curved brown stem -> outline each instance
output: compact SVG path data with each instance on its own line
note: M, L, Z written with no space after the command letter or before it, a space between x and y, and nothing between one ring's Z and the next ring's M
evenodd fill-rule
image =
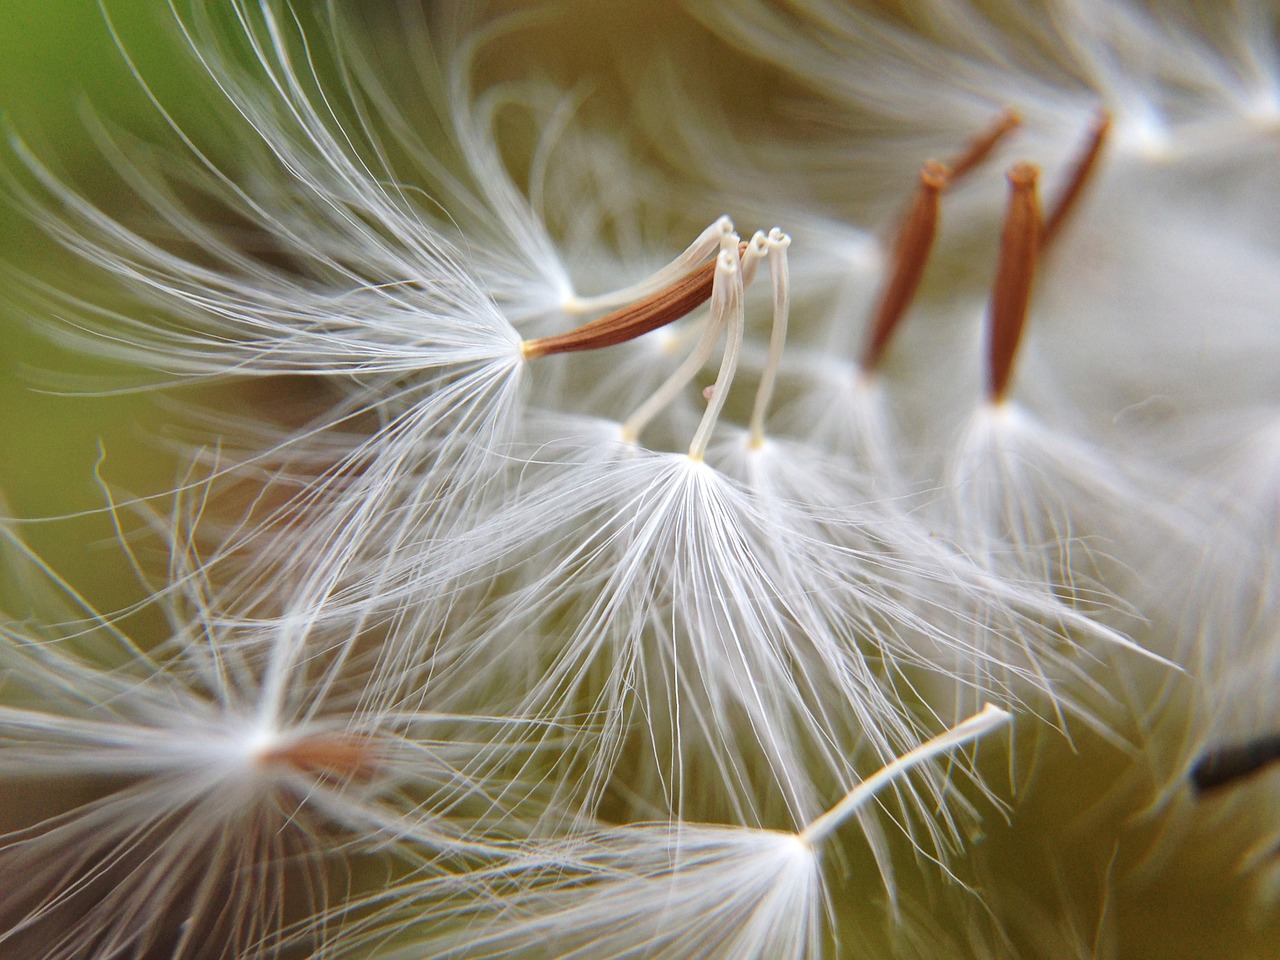
M637 302L618 309L566 333L525 341L522 351L527 359L561 353L593 350L625 342L669 324L691 312L710 298L715 265L713 260L699 266L669 286Z
M632 340L684 317L709 300L712 292L716 261L712 258L668 286L651 295L582 325L569 332L525 341L522 346L523 356L528 359L562 353L596 350ZM745 251L747 243L739 242L739 258Z

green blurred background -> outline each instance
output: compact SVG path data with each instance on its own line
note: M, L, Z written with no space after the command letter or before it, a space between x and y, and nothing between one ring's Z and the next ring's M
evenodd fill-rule
M53 567L96 603L108 610L138 596L140 589L120 559L102 489L94 479L94 466L103 450L102 476L117 498L161 493L172 484L179 464L155 435L169 417L152 394L87 395L95 390L118 387L119 368L104 369L44 339L39 328L47 321L19 295L0 295L0 493L8 502L8 514L30 520L85 513L74 520L23 524L22 533ZM108 209L126 202L102 175L103 161L87 129L86 116L93 114L149 138L163 138L164 120L149 100L112 36L112 26L149 85L183 125L199 135L205 86L199 85L166 5L152 0L111 0L109 18L92 0L0 0L0 108L7 138L18 137L59 175ZM8 269L55 282L73 292L101 281L55 244L14 207L7 189L0 219L0 259ZM26 174L7 141L0 161L11 175ZM11 293L16 285L9 275L0 280Z

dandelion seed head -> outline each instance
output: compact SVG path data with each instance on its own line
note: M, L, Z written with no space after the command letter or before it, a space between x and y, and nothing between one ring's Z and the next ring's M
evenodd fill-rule
M1169 807L1168 730L1179 727L1181 755L1241 726L1218 702L1253 698L1275 665L1273 436L1243 437L1242 409L1274 406L1275 225L1276 16L1260 2L1175 9L1133 1L844 3L693 3L727 45L706 69L764 82L715 104L695 71L623 65L637 108L612 130L593 88L519 76L541 13L489 20L460 4L398 7L392 28L366 43L334 6L318 23L273 1L180 11L182 34L220 97L234 157L214 156L175 126L168 154L104 129L100 146L139 209L109 215L20 143L10 193L53 239L97 269L130 306L35 281L28 292L63 317L52 337L179 382L319 382L300 424L202 415L237 460L215 478L255 506L217 529L216 561L178 560L153 599L172 635L151 651L95 611L0 626L0 771L93 780L97 798L4 839L0 864L48 863L12 914L27 929L79 915L68 960L104 927L125 951L163 937L218 939L224 889L251 894L222 941L241 954L276 943L323 956L329 927L342 933L336 956L815 959L832 947L840 897L869 901L869 877L824 869L865 839L896 914L895 828L949 890L985 852L955 864L983 788L976 759L953 752L1009 720L994 706L931 738L972 705L998 699L1073 737L1080 728L1129 760L1114 796L1164 778L1157 807ZM395 863L379 890L323 890L322 873L372 851ZM279 890L295 863L315 891L313 919L289 928ZM1231 425L1212 443L1188 414ZM742 241L737 224L782 224ZM85 909L95 884L119 888Z

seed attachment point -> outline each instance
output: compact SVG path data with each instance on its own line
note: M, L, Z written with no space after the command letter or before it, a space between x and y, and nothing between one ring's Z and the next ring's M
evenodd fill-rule
M376 759L367 739L339 735L329 736L316 735L273 746L258 755L257 762L266 767L283 767L328 781L370 780L375 773Z

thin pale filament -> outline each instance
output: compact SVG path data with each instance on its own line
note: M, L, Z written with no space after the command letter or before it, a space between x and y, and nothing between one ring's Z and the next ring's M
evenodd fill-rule
M674 284L699 265L713 257L725 237L733 233L733 223L728 217L722 216L705 229L684 251L666 266L637 283L605 294L588 297L575 297L564 304L563 309L567 315L580 315L620 307L644 298Z
M710 358L724 326L724 319L721 303L715 294L713 281L712 305L711 314L694 349L669 377L632 414L622 425L622 436L624 441L634 443L648 423L677 397L705 365ZM727 251L723 250L712 265L714 270L713 279L721 274ZM738 244L739 256L746 255L747 244ZM732 234L723 241L726 247L737 240ZM731 254L727 262L734 260Z
M736 372L745 332L743 273L738 260L731 252L725 251L720 254L717 264L717 281L723 291L722 302L713 307L713 314L719 316L717 326L723 326L727 329L726 343L719 372L712 388L710 400L689 447L689 457L698 463L703 460L713 430L723 407Z
M622 437L627 442L636 442L640 434L652 419L676 398L705 365L710 358L723 329L714 316L705 324L701 335L694 349L679 366L632 414L622 425Z
M787 255L790 238L775 227L769 234L768 254L773 298L773 321L768 355L757 391L749 425L749 445L754 448L761 446L764 440L764 422L774 390L787 334L789 315L789 271Z
M1009 171L1010 194L1002 235L999 260L991 297L989 316L989 398L994 402L1003 401L1011 381L1014 362L1025 324L1040 246L1041 226L1037 188L1039 170L1031 164L1019 163Z
M937 756L981 737L1010 721L1012 717L1011 713L987 703L981 711L897 758L859 784L832 808L808 824L796 837L810 848L823 842L843 823L856 813L881 789L907 771Z

